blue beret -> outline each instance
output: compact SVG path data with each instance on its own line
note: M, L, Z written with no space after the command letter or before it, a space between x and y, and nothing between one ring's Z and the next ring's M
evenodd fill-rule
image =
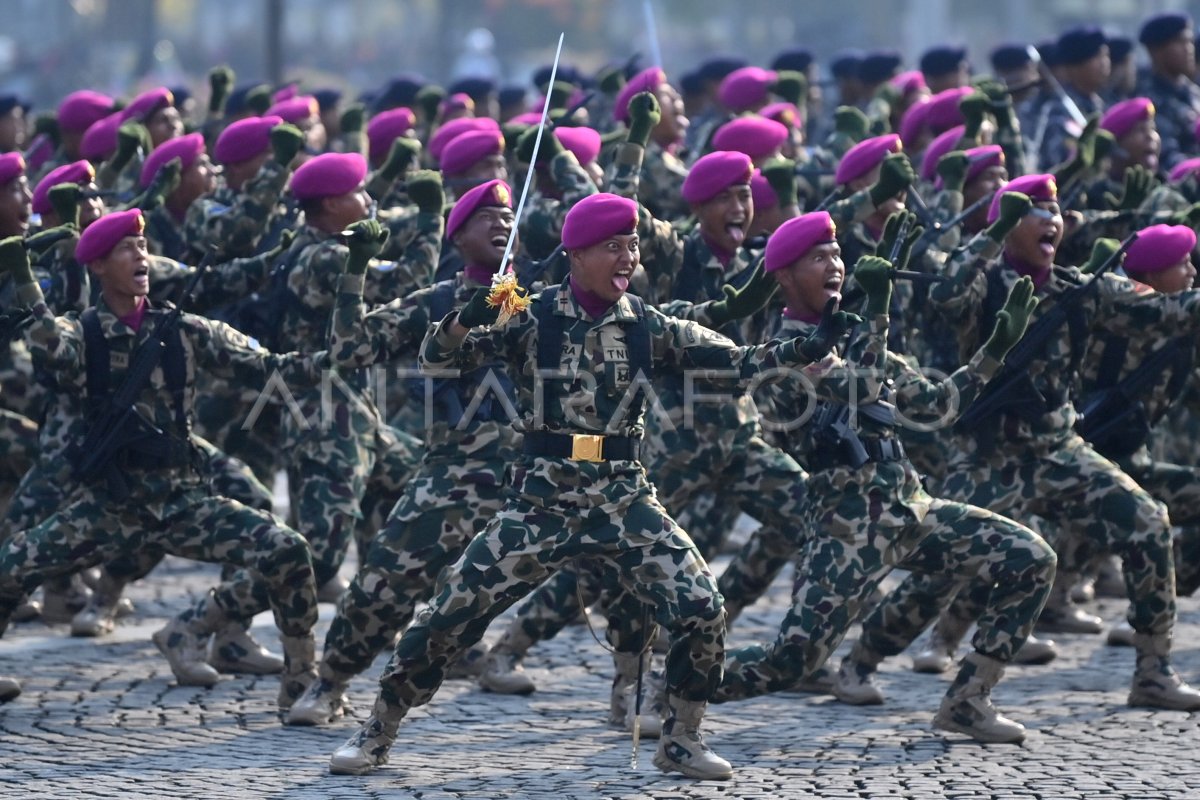
M493 79L481 76L472 76L458 79L447 87L447 94L450 95L458 93L465 94L477 101L497 91L497 84Z
M261 81L253 81L246 83L240 84L231 90L226 102L225 110L226 114L231 116L239 114L246 110L246 98L250 91L267 84Z
M830 68L832 75L836 78L852 78L857 76L859 67L864 55L860 50L844 50L835 55L831 61Z
M1056 44L1057 57L1062 65L1073 65L1082 63L1095 57L1107 43L1107 38L1101 30L1095 27L1086 26L1071 29L1063 33L1059 38Z
M927 76L941 76L957 71L960 65L966 58L967 52L965 47L936 46L926 51L921 57L919 63L919 69Z
M423 77L409 73L393 77L375 96L371 112L376 113L400 106L411 106L415 103L417 94L428 83Z
M704 89L704 84L703 80L697 72L693 71L684 74L679 80L680 88L683 93L688 95L701 93Z
M19 106L27 113L31 107L31 103L14 94L5 94L0 96L0 115L4 115L9 113Z
M900 55L893 51L879 51L868 53L859 64L857 73L860 80L866 83L879 83L893 77L902 62Z
M507 85L500 88L498 94L498 99L501 106L519 105L524 105L527 94L526 89L520 86L512 85Z
M1123 36L1110 38L1108 42L1111 61L1115 63L1122 61L1128 57L1133 51L1134 43L1132 39Z
M336 107L341 100L342 96L342 92L337 89L328 87L313 91L312 95L317 101L320 110L323 112L331 110Z
M782 52L778 54L769 67L774 71L788 70L800 72L806 72L810 67L814 59L810 51L802 49L795 49Z
M1047 40L1042 42L1037 43L1035 47L1043 63L1048 67L1054 67L1059 66L1062 62L1059 55L1056 42L1052 40Z
M1191 28L1191 19L1188 15L1181 13L1164 13L1147 18L1140 30L1139 40L1144 46L1151 47L1162 44L1176 37L1186 29Z
M1015 44L1006 44L997 47L991 52L990 60L994 71L1008 71L1017 69L1031 62L1031 58L1025 45Z
M741 58L729 56L717 56L703 62L696 71L700 78L706 82L720 82L730 73L748 65L748 62Z

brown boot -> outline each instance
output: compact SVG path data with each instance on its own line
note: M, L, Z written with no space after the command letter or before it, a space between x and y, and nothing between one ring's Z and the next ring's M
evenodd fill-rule
M948 670L954 663L957 650L972 621L968 619L964 620L948 611L943 611L931 629L927 647L913 658L913 670L918 673L939 674Z
M1135 706L1190 711L1200 710L1200 692L1187 685L1172 667L1169 660L1171 645L1170 633L1157 634L1135 633L1133 638L1137 653L1136 669L1128 699L1128 705Z
M1001 715L991 702L990 692L1003 675L1005 663L976 652L972 652L964 656L958 675L944 697L933 722L934 727L967 735L979 741L993 743L1019 743L1025 738L1025 728L1020 724Z
M732 778L733 770L729 762L715 754L704 741L700 733L700 726L707 704L701 701L686 701L674 696L668 696L669 719L664 723L663 730L653 762L663 772L678 772L691 777L703 780L727 780Z

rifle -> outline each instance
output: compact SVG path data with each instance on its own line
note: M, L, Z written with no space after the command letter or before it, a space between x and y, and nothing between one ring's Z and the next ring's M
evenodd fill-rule
M167 434L137 413L135 403L165 353L167 340L177 329L183 313L182 302L156 318L155 326L150 335L133 353L130 367L122 383L93 417L83 441L74 448L72 478L80 482L92 482L104 476L111 497L119 501L127 499L130 491L125 475L112 463L122 450L130 449L166 459L174 450ZM215 257L215 250L209 250L186 287L184 300L190 300Z
M893 270L891 274L891 280L910 280L916 282L941 282L947 279L945 275L908 270ZM911 226L911 217L906 215L900 226L888 256L888 262L894 264L907 237ZM842 307L848 307L864 298L866 293L860 286L856 285L842 296Z
M1027 330L1022 338L1007 354L1002 369L960 416L956 424L959 431L968 432L995 431L995 426L990 424L993 417L1005 412L1015 414L1032 421L1048 412L1047 402L1033 384L1028 374L1029 367L1041 355L1046 344L1068 320L1068 309L1075 306L1094 290L1104 273L1113 267L1139 236L1136 231L1123 241L1121 246L1093 273L1093 277L1085 283L1062 293L1054 307L1044 314Z
M950 229L956 227L981 208L990 203L995 195L994 191L981 197L965 208L960 213L944 223L935 222L923 232L914 245L913 250L918 251L929 241Z

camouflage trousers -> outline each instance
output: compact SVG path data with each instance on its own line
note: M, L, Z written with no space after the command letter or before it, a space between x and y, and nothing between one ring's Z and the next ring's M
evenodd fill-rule
M420 464L421 442L409 435L379 423L374 431L363 432L331 430L310 432L299 438L295 448L289 451L288 477L291 513L311 547L318 584L322 585L336 575L346 556L351 539L355 539L360 557L369 551L371 541Z
M377 655L412 621L416 605L431 598L440 575L457 561L471 540L503 506L503 487L466 482L456 483L446 476L453 466L441 463L426 466L409 482L382 530L375 536L352 583L339 600L336 613L326 637L321 668L327 678L345 681L367 669Z
M20 480L36 458L38 443L38 426L25 416L0 408L0 516L6 513L10 501Z
M934 498L923 518L902 526L884 525L872 521L868 499L858 496L815 500L825 508L813 514L813 535L806 545L803 561L798 564L792 604L773 643L734 649L727 658L724 680L712 698L717 703L783 690L812 675L835 650L882 579L896 567L924 575L947 576L947 580L976 582L993 587L974 642L979 652L1007 661L1028 637L1052 586L1056 560L1053 550L1033 531L984 509Z
M282 466L280 442L280 405L265 403L252 420L250 417L257 395L231 386L226 380L206 377L206 387L195 395L195 430L222 450L244 462L262 482L270 481L278 468Z
M692 542L657 501L640 467L631 461L579 465L554 459L523 459L513 470L513 490L502 509L471 542L444 582L428 613L421 614L400 640L380 680L380 698L400 714L431 699L444 678L447 667L465 650L480 640L492 619L529 593L564 564L584 557L601 560L620 577L621 586L639 601L653 608L658 622L668 626L673 633L666 673L668 692L691 701L705 701L720 679L724 645L723 609L714 578Z
M1152 460L1145 449L1117 462L1121 468L1152 496L1167 506L1172 524L1178 528L1177 536L1178 556L1175 566L1177 596L1191 596L1200 586L1200 468Z
M1061 582L1072 584L1078 570L1100 553L1115 553L1121 557L1130 606L1127 619L1137 632L1163 634L1171 632L1176 614L1174 566L1167 509L1113 462L1101 456L1081 438L1073 434L1055 448L1019 455L1007 454L999 449L987 459L973 459L961 450L952 461L941 494L1021 520L1036 515L1049 523L1046 531L1059 556Z
M305 635L317 621L316 589L310 552L303 539L276 517L226 498L206 496L198 487L171 489L163 502L148 504L141 498L118 504L84 487L72 496L68 505L32 529L15 533L0 548L0 631L6 625L9 614L24 595L46 579L88 568L119 554L146 549L203 561L237 565L252 571L267 585L277 626L285 636ZM224 607L236 616L245 616L245 609Z

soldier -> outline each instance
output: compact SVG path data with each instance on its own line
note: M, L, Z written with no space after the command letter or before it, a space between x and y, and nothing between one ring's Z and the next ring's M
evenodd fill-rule
M58 105L56 117L59 133L60 143L48 161L40 168L43 176L58 167L85 157L80 148L84 134L91 125L112 113L114 102L112 98L100 93L88 90L80 90L67 95Z
M1157 112L1157 126L1163 141L1162 163L1165 170L1171 170L1180 162L1195 153L1197 141L1194 136L1194 128L1200 117L1200 88L1193 80L1196 62L1191 17L1180 13L1167 13L1148 18L1139 32L1139 42L1147 49L1151 64L1139 77L1135 93L1151 100Z
M545 259L557 252L560 246L562 224L567 212L575 203L598 190L604 179L603 172L596 161L601 149L601 135L588 127L558 127L543 134L542 145L537 154L536 177L537 193L527 200L528 210L521 225L521 242L525 251L534 259ZM517 147L518 159L527 164L532 157L538 129L534 127L522 134ZM532 279L540 279L542 275L534 275Z
M842 360L836 358L804 371L809 380L793 375L771 385L778 423L789 425L788 446L811 472L805 514L811 532L798 571L792 606L774 643L738 649L728 656L725 677L712 699L723 702L783 689L822 665L860 612L864 601L888 572L897 567L996 587L970 653L942 702L933 724L986 741L1021 741L1025 728L999 715L988 699L1006 664L1028 635L1047 595L1054 572L1055 554L1034 532L986 510L927 495L895 434L900 425L950 419L996 374L1007 352L1021 337L1033 305L1031 283L1020 284L998 315L994 333L966 365L939 383L926 380L909 362L885 350L893 266L883 259L866 255L855 269L856 278L865 291L869 333L851 344ZM809 335L837 305L844 276L832 219L823 211L788 220L768 241L765 264L778 281L787 299L781 336ZM870 676L877 661L861 641L840 668L835 692L860 704L883 701Z
M1066 292L1082 284L1078 271L1053 264L1063 230L1055 183L1051 175L1033 175L1011 182L988 210L993 226L972 241L949 262L950 280L933 288L931 298L958 331L960 343L977 342L999 294L1023 276L1032 276L1046 308L1063 301L1069 322L1046 332L1045 356L1032 360L1025 374L1008 380L1006 392L1020 379L1033 385L992 399L989 417L955 432L943 493L1011 515L1035 515L1047 521L1060 561L1059 578L1038 626L1048 630L1098 631L1098 620L1072 607L1067 596L1077 571L1096 552L1119 553L1131 602L1128 618L1136 633L1137 662L1129 698L1130 705L1191 710L1200 708L1200 693L1185 684L1169 663L1175 611L1175 581L1167 510L1118 467L1101 456L1072 430L1078 416L1069 399L1089 332L1142 337L1175 337L1200 325L1200 293L1167 295L1131 293L1126 279L1105 275L1086 293ZM892 596L897 618L936 609L948 594L944 585L902 586Z
M447 186L456 198L475 187L492 180L508 180L507 166L504 159L505 141L503 134L487 130L475 130L462 133L447 143L439 158L439 165Z
M166 194L163 204L152 211L147 218L147 238L154 254L178 261L190 261L185 230L185 218L193 203L216 189L216 174L207 154L203 136L197 132L173 139L153 151L146 160L141 171L140 184L143 189L149 188L161 169L176 159L180 162L178 183Z
M120 112L122 121L136 121L146 128L150 136L147 151L156 149L167 141L184 135L184 126L179 110L175 107L173 95L167 87L158 87L142 93L136 97Z
M516 459L521 439L511 426L516 414L511 382L503 372L486 365L465 375L435 378L429 388L423 463L390 513L385 527L375 536L349 589L342 595L326 641L317 681L292 708L286 722L293 725L323 725L342 714L344 693L351 678L367 669L376 657L411 620L418 603L428 601L440 573L456 561L469 542L502 507L506 467ZM471 190L456 203L447 222L446 235L463 255L466 266L454 279L433 285L363 314L361 274L349 272L342 277L333 322L332 351L340 368L360 368L414 355L430 324L463 306L482 287L488 287L501 262L514 222L510 189L502 181L493 181ZM429 208L441 201L436 172L409 180L409 192Z
M652 67L636 75L628 81L617 96L613 111L614 119L630 128L629 140L638 143L646 150L643 159L637 200L657 218L669 221L687 216L687 204L681 198L679 193L687 173L687 168L677 154L689 130L690 122L684 111L680 95L668 81L662 68ZM629 101L640 92L649 92L655 95L661 110L659 118L647 127L630 118Z
M1108 85L1101 94L1107 107L1135 96L1138 76L1138 72L1134 57L1134 41L1127 36L1109 37L1110 59L1112 66Z
M639 460L644 381L654 369L731 368L743 382L765 369L823 357L839 332L827 326L817 338L741 349L717 334L661 314L625 294L638 261L637 208L635 202L601 192L573 206L563 228L563 243L572 260L569 283L545 290L507 328L469 337L471 327L496 324L500 308L488 306L486 288L429 332L422 348L422 366L428 369L467 367L498 359L510 363L518 388L525 455L514 464L512 489L502 509L468 547L433 602L433 613L420 619L403 635L384 673L371 718L330 760L331 772L361 774L385 763L399 724L410 708L428 702L439 687L446 666L481 636L491 620L569 560L585 555L600 558L620 574L622 585L656 610L657 618L676 634L668 661L668 717L654 764L698 778L729 779L733 769L702 742L699 728L708 696L719 677L724 635L723 612L711 573L691 542L658 502ZM569 380L549 379L544 394L533 382L538 370L554 369Z
M739 152L749 155L756 167L760 167L769 161L781 157L783 148L789 137L788 128L783 124L767 118L755 116L746 116L729 121L716 130L712 142L714 150Z
M970 77L970 65L968 61L966 48L942 45L927 49L919 59L920 70L931 93L936 94L948 89L964 87L968 84Z
M60 389L101 405L116 390L136 363L151 336L163 335L163 362L142 376L135 413L156 431L136 445L124 443L107 469L133 473L127 496L109 483L83 482L68 504L38 526L9 537L0 550L0 631L23 594L46 578L95 564L104 554L148 547L206 560L238 564L263 576L283 639L287 664L280 690L281 707L303 689L314 670L312 626L316 623L316 595L310 553L302 538L275 517L221 497L209 496L192 465L188 425L191 392L188 377L197 367L220 371L241 380L262 382L276 368L299 382L315 383L326 360L323 356L272 356L229 327L185 313L177 327L160 334L160 320L171 311L149 306L148 256L140 210L111 214L91 226L80 239L76 257L92 269L102 288L99 306L79 317L54 317L42 298L20 241L12 237L0 244L0 263L17 284L19 300L31 306L36 320L25 338L46 368L54 371ZM155 641L165 651L202 649L199 637L215 628L233 609L208 602L202 616L156 634Z
M1111 71L1111 66L1106 37L1098 28L1082 27L1072 29L1062 34L1055 45L1055 53L1062 70L1062 88L1083 116L1088 117L1103 111L1104 105L1099 93L1105 87ZM1040 170L1047 170L1067 160L1070 154L1069 145L1083 133L1082 123L1071 114L1066 104L1056 93L1045 92L1038 125L1044 131L1038 147L1030 152L1036 156ZM1033 137L1037 143L1037 131Z
M313 155L324 152L329 138L321 119L320 108L316 98L310 95L295 95L290 97L278 99L267 111L265 116L278 116L288 123L298 128L304 136L306 153Z

